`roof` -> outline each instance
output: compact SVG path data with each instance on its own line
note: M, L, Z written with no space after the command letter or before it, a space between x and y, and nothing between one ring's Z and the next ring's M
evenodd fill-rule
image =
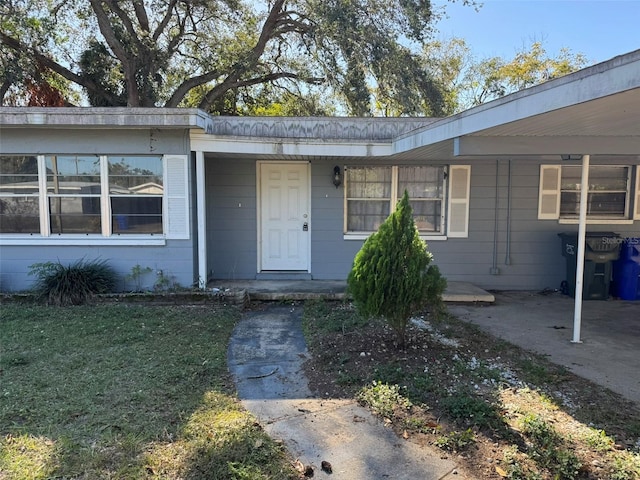
M215 117L196 109L136 108L62 108L0 107L0 127L5 128L32 126L59 128L134 128L189 129L191 133L191 149L216 153L217 158L253 157L264 159L289 159L371 157L382 159L462 160L483 157L496 158L526 156L558 158L560 154L620 155L638 160L640 155L640 49L573 73L515 93L446 118L254 117Z

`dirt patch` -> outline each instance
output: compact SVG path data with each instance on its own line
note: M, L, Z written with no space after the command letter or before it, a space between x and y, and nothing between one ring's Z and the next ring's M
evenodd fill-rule
M445 456L452 456L461 462L469 475L478 478L567 479L640 478L640 412L637 405L608 390L579 377L539 356L484 333L476 327L449 316L434 320L428 312L413 318L408 333L408 347L401 351L395 348L393 332L383 322L366 322L358 318L352 305L344 303L307 303L305 310L305 331L312 358L305 366L311 389L320 397L360 398L371 407L386 394L379 385L397 385L397 392L410 401L410 406L398 406L382 415L386 424L407 441L440 446Z

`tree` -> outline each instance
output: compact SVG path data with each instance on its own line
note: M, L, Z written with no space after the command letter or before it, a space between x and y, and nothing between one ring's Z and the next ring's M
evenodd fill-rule
M447 41L433 41L426 44L423 49L423 65L433 78L440 79L440 89L443 93L444 110L448 114L453 114L509 94L576 71L585 66L587 62L586 57L579 53L574 54L567 48L561 49L556 57L549 56L541 42L535 42L527 49L523 47L510 61L496 56L477 61L470 48L463 39L454 38Z
M347 281L349 290L360 313L368 317L384 317L395 333L399 347L404 347L406 340L406 331L411 315L428 305L440 306L447 281L441 275L437 266L431 265L432 255L427 249L426 243L421 240L413 218L408 194L406 190L396 209L380 227L378 231L370 236L356 255Z
M247 113L252 108L244 103L266 85L279 90L285 98L293 92L301 96L336 98L348 114L361 116L381 112L396 115L438 115L443 112L441 91L430 74L420 67L419 47L428 37L434 16L429 0L269 0L263 3L252 0L6 0L0 6L0 61L3 87L6 93L29 77L28 68L48 73L42 79L56 76L76 86L90 105L144 107L198 107L213 113ZM312 113L331 110L310 102ZM16 73L8 65L23 65Z

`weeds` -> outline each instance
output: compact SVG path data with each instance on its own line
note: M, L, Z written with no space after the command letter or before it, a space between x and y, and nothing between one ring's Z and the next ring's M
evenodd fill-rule
M452 452L462 452L475 443L475 435L471 428L461 431L454 431L447 434L439 436L435 441L435 445L444 450Z
M356 396L357 400L363 405L367 406L376 414L386 418L393 418L396 409L408 410L412 405L410 401L400 393L400 387L397 385L389 385L385 383L381 383L374 381L371 385L363 388Z

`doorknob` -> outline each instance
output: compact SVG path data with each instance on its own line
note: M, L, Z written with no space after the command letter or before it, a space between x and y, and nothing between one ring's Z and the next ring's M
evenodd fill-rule
M304 222L303 227L303 231L308 231L308 222Z

